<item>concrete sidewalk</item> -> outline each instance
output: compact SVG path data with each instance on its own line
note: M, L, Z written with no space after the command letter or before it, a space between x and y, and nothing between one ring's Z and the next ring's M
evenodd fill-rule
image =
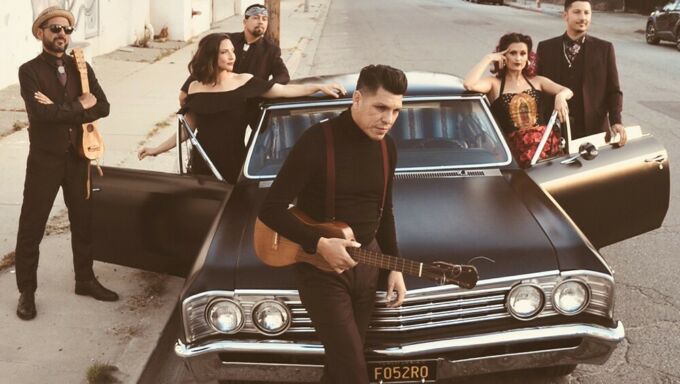
M17 293L13 265L0 269L0 320L0 375L2 383L88 383L87 372L97 364L106 364L116 367L113 376L123 383L134 383L138 381L164 327L174 310L183 279L155 274L104 263L95 262L95 272L104 285L118 292L122 299L115 303L102 303L88 297L75 296L70 239L63 199L58 196L41 249L38 289L36 293L37 318L26 323L15 316ZM131 47L92 59L93 67L111 104L111 115L98 123L107 146L104 165L167 171L174 171L174 151L139 162L135 153L142 144L154 145L173 133L179 88L188 74L186 66L195 49L198 38L190 44L167 43L154 48L162 58L152 63L143 60L154 54L146 49ZM0 187L0 257L10 262L15 245L17 224L21 206L26 158L28 150L27 120L17 84L0 91L0 160L3 180ZM311 1L309 12L303 12L304 0L281 0L281 44L283 55L293 78L308 74L328 9L330 0ZM242 16L235 16L214 25L211 31L242 31Z

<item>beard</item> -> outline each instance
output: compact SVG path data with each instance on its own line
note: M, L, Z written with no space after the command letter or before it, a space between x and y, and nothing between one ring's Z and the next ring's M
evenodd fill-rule
M265 31L265 29L261 27L255 27L254 29L253 27L252 34L253 36L258 37L264 35Z
M43 44L46 49L53 52L65 52L68 47L68 41L65 39L61 39L55 38L55 39L51 41L47 41L43 40ZM63 40L64 43L62 47L56 43L59 40Z

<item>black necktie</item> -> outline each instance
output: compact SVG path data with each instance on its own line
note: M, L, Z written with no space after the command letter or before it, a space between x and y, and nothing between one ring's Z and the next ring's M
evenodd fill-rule
M58 79L62 86L65 86L67 79L67 75L65 69L64 64L62 59L58 59L56 60L57 68L57 75Z

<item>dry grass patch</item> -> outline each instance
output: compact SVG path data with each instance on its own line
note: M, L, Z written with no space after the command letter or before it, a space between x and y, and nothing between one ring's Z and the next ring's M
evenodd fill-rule
M157 300L167 289L166 285L167 275L144 271L139 271L140 278L137 280L143 282L140 288L142 292L138 294L129 297L126 301L126 305L130 311L134 311L140 309L153 305L157 306L161 304Z
M62 234L68 232L70 227L67 210L65 209L59 212L49 220L46 226L45 232L45 236L48 236Z
M116 377L116 373L120 370L116 366L105 363L96 362L89 367L86 374L87 382L89 384L110 384L123 383Z
M16 252L12 251L4 255L0 261L0 272L11 267L15 264L15 253Z

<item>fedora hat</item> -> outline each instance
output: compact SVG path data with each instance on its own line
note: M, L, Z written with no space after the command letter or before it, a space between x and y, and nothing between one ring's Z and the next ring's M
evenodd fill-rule
M70 26L74 26L75 22L75 18L71 12L62 8L58 6L52 6L45 9L38 15L33 23L32 28L32 32L34 37L38 38L38 31L43 24L50 19L56 17L62 17L66 18L69 22Z

